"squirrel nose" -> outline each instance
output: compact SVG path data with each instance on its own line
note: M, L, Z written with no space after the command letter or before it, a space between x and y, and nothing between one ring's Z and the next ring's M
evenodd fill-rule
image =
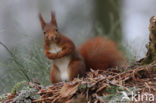
M55 42L56 39L56 35L53 35L52 38Z
M55 40L56 36L54 35L47 35L47 38L50 40Z

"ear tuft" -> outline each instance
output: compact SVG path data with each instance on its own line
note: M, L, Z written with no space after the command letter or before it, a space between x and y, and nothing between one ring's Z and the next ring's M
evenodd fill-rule
M56 20L54 11L51 11L51 23L57 27L57 21Z
M46 24L46 23L43 18L41 14L42 13L39 13L39 17L42 29L43 30Z

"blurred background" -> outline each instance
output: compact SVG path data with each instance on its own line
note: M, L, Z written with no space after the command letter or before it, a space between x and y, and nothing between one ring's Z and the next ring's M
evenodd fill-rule
M42 41L43 34L41 30L40 23L38 17L38 13L41 12L45 20L48 22L50 21L50 12L51 10L55 11L58 24L60 31L65 35L71 38L75 43L78 46L88 38L98 35L102 35L112 39L118 44L125 54L129 60L137 60L145 56L146 50L145 46L148 42L149 31L148 30L149 21L150 17L156 15L155 11L156 7L156 0L92 0L1 0L0 5L0 69L0 93L7 92L13 87L13 85L22 80L28 80L34 78L38 81L45 85L49 85L49 70L51 65L51 61L47 60L44 56L43 51L43 39Z

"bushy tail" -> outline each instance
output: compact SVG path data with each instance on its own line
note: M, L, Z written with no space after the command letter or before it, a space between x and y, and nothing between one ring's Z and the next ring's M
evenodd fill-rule
M93 38L88 40L83 44L79 47L79 50L81 54L84 58L86 65L87 70L89 70L91 68L95 70L98 69L102 70L106 69L110 67L114 67L120 65L123 61L124 63L125 59L122 53L119 51L117 46L116 43L111 40L109 40L109 39L98 36L98 37Z

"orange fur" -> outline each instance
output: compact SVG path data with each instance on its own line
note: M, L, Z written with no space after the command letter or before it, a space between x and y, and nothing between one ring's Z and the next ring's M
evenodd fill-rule
M44 33L44 52L47 57L52 60L53 60L53 65L51 69L50 75L50 79L52 83L54 83L66 80L72 80L77 76L82 76L86 71L86 66L88 71L90 68L95 69L105 69L109 67L113 67L119 65L123 58L122 54L118 50L116 44L112 41L105 38L99 37L94 38L89 40L82 45L79 49L79 50L75 47L74 43L67 37L62 34L58 29L57 24L54 13L52 11L51 15L52 19L50 23L46 23L41 15L41 13L39 16L41 24L42 29Z
M83 44L79 47L79 50L81 54L84 58L87 70L89 70L91 68L97 70L95 69L99 69L103 70L108 68L118 66L122 62L124 61L124 57L120 51L119 51L117 46L116 43L111 40L109 40L109 39L98 36L99 37L97 37L90 39Z
M58 29L57 24L54 13L52 11L52 19L50 23L46 23L41 15L41 13L39 16L41 24L42 29L44 33L44 52L45 54L48 58L53 60L53 65L51 69L50 75L50 79L52 83L57 83L55 82L63 81L62 79L72 80L75 77L79 75L80 76L85 73L85 65L83 59L78 51L75 47L74 43L67 37L61 34L61 33ZM61 49L59 52L53 53L50 51L52 43L56 45L56 47ZM67 75L63 73L61 72L67 72ZM64 69L64 71L60 71L63 69ZM69 64L68 62L69 60Z
M58 43L56 43L61 49L62 47L62 52L59 52L55 54L56 53L51 53L49 52L50 48L50 44L54 43L51 41L49 41L44 38L44 48L45 52L44 50L46 56L50 59L55 59L63 57L67 55L72 54L73 50L74 52L75 47L72 41L68 38L64 36L60 33L60 35L61 35L59 39L60 39Z
M83 61L81 60L74 60L70 62L69 71L69 76L70 80L69 78L70 81L74 79L74 78L78 76L78 77L82 77L80 76L84 75L85 71L86 73L85 69L85 65ZM76 69L75 70L75 68L76 68Z
M50 72L50 79L52 83L56 83L61 81L60 74L58 68L54 65L53 65Z

